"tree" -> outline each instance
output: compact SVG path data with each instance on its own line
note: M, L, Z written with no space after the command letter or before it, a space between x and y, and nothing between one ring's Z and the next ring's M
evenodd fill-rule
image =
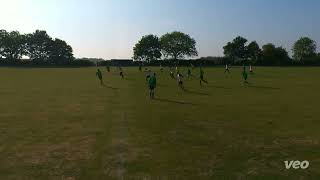
M145 61L149 62L161 58L161 49L160 42L158 37L154 35L146 35L148 36L143 36L140 41L136 44L134 48L133 47L134 57L132 57L136 60Z
M232 63L234 63L235 59L235 51L234 44L232 42L228 42L226 46L223 47L225 56L231 59Z
M291 63L291 60L286 49L280 46L281 47L277 47L276 50L276 55L277 65L287 65Z
M49 58L49 59L53 64L62 65L67 64L73 60L74 60L73 54L73 50L71 46L69 45L64 41L60 39L57 38L53 41L52 41L49 47L50 47L48 52Z
M316 42L313 40L307 37L303 37L294 43L293 50L293 58L297 61L303 62L304 61L309 58L312 58L316 56Z
M177 60L185 57L186 56L190 57L199 55L196 49L196 41L188 35L181 32L174 31L176 32L168 33L166 34L161 37L160 40L161 45L163 54L167 57L171 57L172 59Z
M240 36L236 37L233 41L233 42L235 50L235 56L239 58L243 59L247 57L247 46L246 48L247 39L244 38Z
M233 63L235 62L235 59L246 60L247 56L248 58L248 53L246 45L247 41L248 40L240 36L237 36L232 42L228 42L226 46L223 47L225 56L226 56L232 59Z
M1 28L0 33L0 57L1 59L4 55L5 43L4 41L6 40L6 36L8 36L8 34L6 30L2 30Z
M25 53L25 45L26 47L25 37L26 36L22 35L17 31L8 32L4 30L1 30L0 35L0 55L10 60L18 60L22 58L22 57Z
M290 63L290 59L288 55L288 52L282 47L276 47L272 44L271 43L264 45L262 48L262 60L261 64L264 65L285 65L289 63Z
M30 34L27 35L27 46L26 51L27 49L27 54L30 58L31 59L35 61L48 61L50 56L49 54L50 52L50 46L51 46L53 41L51 37L44 31L36 30L34 33Z
M29 57L33 62L35 61L48 63L60 65L71 64L70 61L74 60L72 47L62 40L58 39L53 40L45 31L40 31L38 30L31 34L21 34L17 31L8 32L4 30L0 30L0 59L5 58L6 60L1 62L13 65L18 65L22 62L18 61L25 55Z
M253 64L257 63L261 56L262 51L261 50L259 46L256 41L254 41L250 43L247 47L248 58L249 58L251 64Z

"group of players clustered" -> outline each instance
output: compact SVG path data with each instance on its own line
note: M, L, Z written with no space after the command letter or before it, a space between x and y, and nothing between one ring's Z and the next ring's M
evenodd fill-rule
M155 95L155 90L157 83L156 77L156 73L152 72L149 68L145 68L144 72L146 73L146 81L148 85L149 89L149 95L151 99L154 99ZM179 69L176 65L175 70L173 67L169 67L170 75L171 78L173 79L177 79L178 85L182 90L184 90L183 79L184 76L180 73ZM248 84L248 80L247 82L248 76L247 69L245 65L243 65L242 75L243 81L244 84ZM201 65L200 68L200 85L201 87L203 83L208 84L204 77L204 71ZM100 81L101 85L104 85L102 73L100 69L97 69L96 75L97 77ZM195 68L191 63L191 69L189 66L187 72L187 77L188 79L192 77L193 76L191 70ZM124 75L123 70L121 66L118 66L119 73L121 78L124 79ZM228 65L226 65L225 68L225 73L230 73L230 70ZM253 74L253 70L251 64L249 67L249 72ZM106 66L108 72L110 72L110 66ZM142 67L141 64L139 67L139 71L142 71ZM160 71L163 72L163 68L160 64ZM176 74L176 78L175 77L175 72Z

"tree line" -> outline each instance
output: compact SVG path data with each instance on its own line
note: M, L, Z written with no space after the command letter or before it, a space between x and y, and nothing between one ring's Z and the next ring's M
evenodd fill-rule
M288 55L288 51L282 47L276 47L274 44L270 43L264 45L260 48L256 41L248 42L248 40L238 35L233 41L227 43L223 48L225 56L228 58L229 63L240 64L265 65L320 65L320 54L317 54L316 49L317 49L316 42L308 37L303 37L296 41L293 46L292 50L293 54L292 58Z
M21 34L17 31L13 31L9 32L5 30L0 30L0 65L28 65L79 66L91 66L96 64L89 59L85 59L75 60L72 47L63 40L56 38L55 39L49 36L46 31L38 30L29 34ZM282 47L277 47L271 43L266 44L260 47L256 41L249 42L245 37L238 36L223 47L224 57L202 57L194 63L213 65L224 64L240 64L263 65L320 65L320 54L316 52L317 46L315 41L307 37L303 37L296 41L292 48L293 55L292 58L288 55L288 51ZM151 34L142 37L133 48L133 59L137 62L145 62L149 64L159 64L157 60L170 60L165 64L176 63L182 59L197 56L198 52L196 48L196 40L189 35L178 31L164 34L160 37ZM180 64L186 64L182 61L180 61Z
M0 65L12 65L16 66L23 65L51 65L55 66L76 65L93 65L85 61L73 61L75 60L72 47L63 40L58 38L54 39L48 35L46 31L40 30L36 30L35 32L28 34L21 34L17 31L13 31L9 32L5 30L0 30Z
M223 47L224 57L203 57L195 61L205 64L215 65L222 64L237 64L266 65L320 65L320 54L316 52L317 47L315 41L307 37L303 37L295 42L292 49L293 53L293 58L290 57L287 50L281 46L277 48L273 43L264 44L261 49L256 40L249 43L246 38L239 36L229 42ZM138 61L143 61L152 64L159 64L152 62L158 60L171 60L176 63L179 59L183 59L189 57L197 56L196 41L187 34L175 31L175 32L165 34L159 38L155 35L147 35L142 37L133 49L134 54L133 58ZM181 65L186 63L180 61Z

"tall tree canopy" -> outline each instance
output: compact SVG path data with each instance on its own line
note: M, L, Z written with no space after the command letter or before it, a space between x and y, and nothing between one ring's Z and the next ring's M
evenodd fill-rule
M307 59L307 58L311 58L316 56L316 42L313 40L307 37L303 37L294 43L293 48L293 58L298 61L303 61Z
M54 40L48 35L46 31L42 31L38 30L31 34L21 34L17 31L8 32L4 30L0 30L0 58L4 58L7 60L3 62L9 63L12 62L21 62L21 57L26 56L32 60L30 62L41 62L59 65L69 64L70 61L74 60L72 47L64 41L60 39L56 39Z
M21 59L24 54L25 54L26 40L25 35L22 35L17 31L8 32L4 30L1 30L0 33L0 56L12 60L16 60Z
M149 62L153 60L157 60L157 59L161 58L161 49L160 42L158 37L154 35L145 35L147 36L143 36L140 41L136 44L134 48L133 47L134 57L132 57L136 60Z
M66 64L73 60L74 60L73 54L73 50L71 46L69 45L64 41L60 39L57 38L53 41L51 41L49 51L49 60L53 63L60 65Z
M228 42L227 45L226 45L223 47L225 56L228 57L234 61L235 57L235 48L233 43L232 42Z
M8 47L8 42L9 38L8 38L9 36L8 32L5 30L1 29L0 32L0 58L4 58L2 57L6 58L6 51L8 50L6 50Z
M280 47L274 47L276 46L270 43L265 45L262 48L262 60L261 64L264 65L284 65L289 63L290 61L290 57L289 59L288 53L284 48Z
M253 64L257 62L260 58L262 53L262 51L259 46L257 42L255 41L251 42L247 47L247 54L251 64Z
M233 40L232 42L228 42L226 46L223 47L225 56L226 56L232 59L233 63L236 59L246 60L244 59L248 57L247 49L246 45L247 41L248 40L240 36L239 36L234 39Z
M31 34L28 34L27 37L27 49L28 55L30 58L30 59L38 61L45 61L49 60L49 57L50 47L53 40L52 39L47 33L46 31L42 31L38 30Z
M198 54L196 47L196 41L187 34L180 32L175 31L175 32L164 34L160 39L161 46L163 54L167 57L171 57L172 59L177 60L185 57L186 56L188 57L197 56Z

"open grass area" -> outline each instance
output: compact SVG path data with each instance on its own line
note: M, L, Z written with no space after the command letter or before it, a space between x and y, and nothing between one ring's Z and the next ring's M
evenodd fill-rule
M157 74L156 100L150 100L144 74L136 68L124 68L125 79L121 80L115 68L109 73L103 68L105 87L101 87L95 76L96 68L60 69L46 69L0 68L0 179L7 180L50 179L54 180L133 179L158 180L227 179L315 179L320 177L320 80L320 68L257 68L254 75L249 75L250 86L243 86L241 76L241 68L232 68L230 74L224 74L224 68L203 68L209 84L201 87L197 78L185 81L186 92L179 89L176 81L171 79L167 70L161 74L158 68L153 68ZM307 160L311 163L307 170L286 169L283 161ZM200 70L196 69L192 72L198 76Z

